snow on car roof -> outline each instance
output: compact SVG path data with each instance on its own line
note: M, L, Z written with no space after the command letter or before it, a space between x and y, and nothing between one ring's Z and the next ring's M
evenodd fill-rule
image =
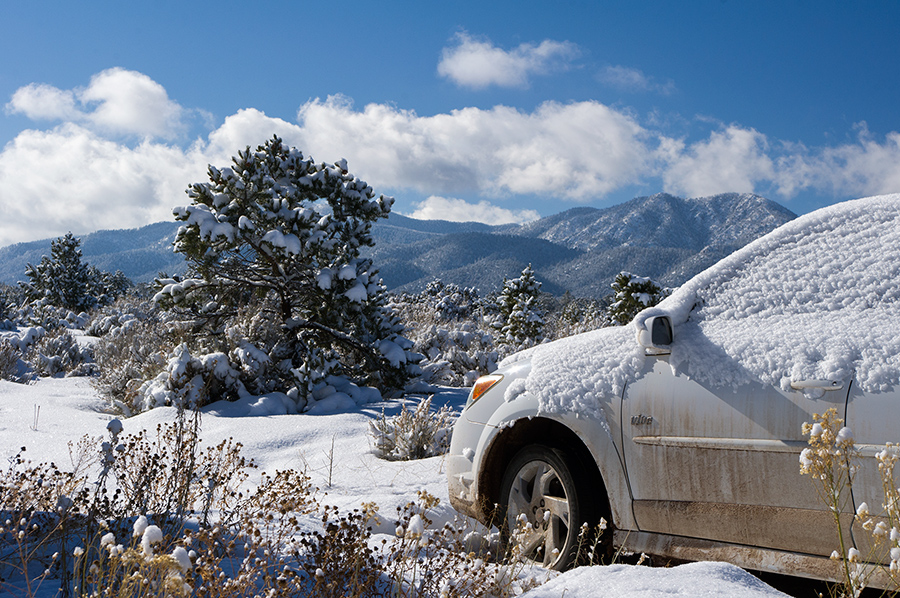
M864 391L882 391L900 385L900 193L845 202L799 217L755 241L692 278L659 305L641 312L629 326L601 330L539 346L530 351L533 366L525 388L538 396L542 411L572 411L599 414L600 403L619 396L626 381L639 373L646 359L635 335L649 316L668 315L673 322L675 339L669 361L673 368L707 385L736 387L757 381L789 390L791 381L806 379L846 380L851 376Z

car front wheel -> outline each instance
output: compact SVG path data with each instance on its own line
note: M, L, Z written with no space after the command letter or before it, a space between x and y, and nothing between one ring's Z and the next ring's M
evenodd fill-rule
M504 514L504 537L519 555L549 568L560 570L568 566L576 557L582 523L593 524L590 516L593 510L584 502L586 495L578 490L586 484L577 482L563 452L557 449L541 445L532 445L521 450L511 461L505 472L501 488L501 509Z

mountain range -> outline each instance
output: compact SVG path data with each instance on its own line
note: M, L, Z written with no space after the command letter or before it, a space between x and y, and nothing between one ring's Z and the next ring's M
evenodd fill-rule
M414 219L394 213L373 226L374 247L368 250L389 290L417 292L435 277L486 293L500 288L505 278L515 277L530 263L544 291L557 295L568 291L577 296L598 298L609 293L609 284L622 269L651 278L667 286L675 286L749 242L797 216L775 202L754 194L728 194L686 199L667 194L655 194L603 209L584 207L575 208L522 225L495 225ZM150 282L162 271L170 275L185 273L186 263L171 248L179 222L161 222L136 229L98 231L81 237L83 260L105 271L120 270L134 282ZM0 247L0 281L11 285L24 278L26 263L38 263L50 250L50 239Z

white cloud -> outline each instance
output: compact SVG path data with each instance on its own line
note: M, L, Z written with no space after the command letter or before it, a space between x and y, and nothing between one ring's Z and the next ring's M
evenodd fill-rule
M371 104L357 112L345 98L330 97L326 101L314 100L302 106L298 114L303 144L314 156L347 157L354 172L383 188L412 189L425 194L447 194L478 193L494 196L514 194L539 194L573 200L596 199L620 187L638 182L654 166L653 138L631 116L594 101L563 104L548 101L529 114L503 105L488 110L466 108L423 118L414 112L382 104Z
M492 198L526 195L553 203L549 211L561 210L560 201L595 201L631 185L659 186L678 195L701 196L722 192L753 191L788 199L804 188L849 197L900 191L900 132L877 139L860 124L858 139L838 146L811 149L770 139L755 129L734 125L719 128L700 141L668 138L651 125L642 125L629 112L592 101L567 103L548 102L529 112L501 105L490 109L467 108L426 117L392 105L371 104L358 111L347 98L336 97L304 103L293 123L248 108L226 118L206 139L187 146L159 143L152 137L121 136L126 131L171 131L178 109L169 110L168 117L153 121L161 108L176 106L161 87L140 74L114 69L94 77L88 89L66 91L39 85L23 87L13 97L7 109L37 119L64 120L47 130L28 129L0 149L0 245L73 233L80 234L104 228L126 228L172 219L171 208L188 202L183 190L192 182L206 180L206 164L227 165L239 149L263 143L275 133L321 162L347 158L352 171L370 182L377 192L394 193L402 200L405 190L429 198L417 206L414 216L496 222L532 218L533 212L500 207ZM109 87L117 79L130 84L118 91ZM145 111L150 125L138 128ZM149 98L146 102L130 101L136 96Z
M653 92L668 95L672 94L675 90L674 82L668 81L661 83L646 75L640 70L622 66L607 66L597 75L598 81L627 92Z
M49 85L39 84L31 84L16 90L6 108L7 113L20 113L33 120L65 120L78 119L81 115L76 107L75 93L68 90L64 91Z
M144 143L132 148L102 138L79 125L66 124L49 131L26 130L5 147L0 158L0 210L5 216L0 222L0 244L57 236L69 231L78 234L106 228L116 229L134 227L172 218L171 207L186 200L183 190L187 184L205 172L205 163L191 152L158 144Z
M444 220L458 222L480 222L493 225L530 222L539 218L540 214L533 210L512 210L500 207L483 200L476 203L469 203L461 199L432 196L415 205L415 211L407 215L413 218L427 220Z
M725 192L760 192L788 200L802 190L811 190L836 196L850 198L900 192L900 132L890 132L881 143L870 135L864 123L860 123L857 142L828 147L810 149L801 144L783 142L771 143L765 135L753 129L732 125L711 133L708 139L686 146L683 142L670 140L661 144L659 154L663 162L662 177L666 191L689 196L702 196Z
M7 112L19 113L36 120L58 120L76 122L103 134L133 136L141 138L172 139L184 131L187 112L179 104L169 99L166 91L161 85L142 73L113 67L94 75L87 87L70 90L61 90L50 85L34 84L21 88L15 92L6 107Z
M780 192L788 196L801 189L811 188L840 195L873 195L900 192L900 132L891 132L886 135L883 143L879 143L869 132L864 122L857 125L859 131L858 142L811 152L802 146L795 147L793 153L779 158L779 175L777 182Z
M729 192L754 192L758 183L774 181L775 167L772 159L766 154L768 143L765 136L753 129L747 129L732 125L723 130L712 132L709 138L686 147L680 146L667 146L668 164L663 173L665 191L697 197Z
M553 70L567 70L570 61L578 55L578 48L574 43L545 40L537 45L526 43L508 51L497 47L487 40L476 40L465 32L456 35L456 46L443 49L441 59L438 65L438 73L461 86L479 89L494 85L505 87L526 87L529 82L529 77L534 74L544 74Z

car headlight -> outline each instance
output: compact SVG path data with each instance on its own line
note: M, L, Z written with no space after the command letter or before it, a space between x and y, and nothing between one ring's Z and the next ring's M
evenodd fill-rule
M489 375L483 376L477 379L471 391L465 407L467 408L473 404L491 388L503 379L503 375L497 374L493 374Z

